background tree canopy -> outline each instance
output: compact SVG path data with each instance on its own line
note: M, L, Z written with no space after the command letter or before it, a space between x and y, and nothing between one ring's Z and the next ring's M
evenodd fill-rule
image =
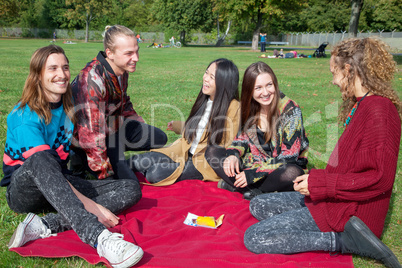
M231 21L230 33L238 40L250 40L257 41L259 32L274 34L290 32L319 32L348 31L351 17L351 9L353 0L291 0L287 1L275 0L257 0L253 1L235 0L106 0L102 1L90 0L1 0L0 5L0 27L46 28L51 30L49 34L55 29L72 29L104 30L105 25L122 24L138 32L143 31L164 31L170 34L181 34L182 41L186 40L184 35L190 31L210 32L216 30L218 20L222 26ZM363 2L360 14L358 31L402 31L402 0L358 0Z

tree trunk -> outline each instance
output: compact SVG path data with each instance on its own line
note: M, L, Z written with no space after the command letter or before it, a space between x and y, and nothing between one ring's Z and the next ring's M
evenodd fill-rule
M89 26L91 18L91 16L87 11L86 16L86 24L85 39L85 43L88 43L89 35Z
M88 36L89 38L89 22L87 18L86 22L86 26L85 39L85 43L88 43L88 38L89 40Z
M256 28L258 29L255 29L253 33L252 44L252 50L258 50L258 42L259 38L260 28Z
M216 44L215 45L216 47L220 47L224 41L226 37L227 36L230 29L231 23L232 22L231 19L228 23L228 24L227 28L225 32L222 36L223 37L219 37L219 36L218 34L218 39Z
M258 50L258 45L259 35L262 25L262 18L261 7L259 7L257 17L256 27L253 33L252 44L252 49L254 50Z
M357 36L359 20L361 10L363 3L364 0L351 0L351 16L349 24L349 36L357 37L355 36Z
M219 20L219 12L217 15L217 38L220 39L220 35Z
M182 30L180 33L180 42L183 44L181 45L185 45L185 39L186 31Z

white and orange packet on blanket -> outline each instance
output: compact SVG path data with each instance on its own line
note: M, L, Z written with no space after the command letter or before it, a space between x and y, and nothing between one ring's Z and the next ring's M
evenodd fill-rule
M214 218L216 217L206 216L200 216L190 213L188 213L188 214L185 220L184 219L184 224L197 227L203 227L215 229L222 225L223 221L224 215L222 215L216 219Z

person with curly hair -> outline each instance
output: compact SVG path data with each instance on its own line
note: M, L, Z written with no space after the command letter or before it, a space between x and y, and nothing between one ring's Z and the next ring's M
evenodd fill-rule
M333 75L333 84L339 87L344 101L339 117L345 125L345 129L329 159L326 169L313 169L307 174L297 177L294 181L294 192L285 192L260 195L250 201L250 213L260 221L247 229L244 236L244 243L249 250L255 253L287 254L310 251L325 251L357 254L379 260L389 267L401 267L397 258L389 248L380 240L389 206L396 172L401 133L401 102L391 85L396 69L396 65L387 45L380 40L372 38L346 40L335 46L331 53L330 70Z

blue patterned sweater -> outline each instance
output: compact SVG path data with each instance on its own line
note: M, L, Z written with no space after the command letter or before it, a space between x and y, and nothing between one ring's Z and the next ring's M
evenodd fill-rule
M10 182L11 175L16 170L32 155L37 152L47 150L54 155L58 159L63 170L67 171L67 165L73 128L72 122L66 115L63 108L62 101L51 105L52 111L51 121L47 126L41 118L27 106L22 109L18 109L19 105L18 103L7 117L7 137L5 146L5 150L3 158L3 167L4 177L0 183L1 186L7 186Z

